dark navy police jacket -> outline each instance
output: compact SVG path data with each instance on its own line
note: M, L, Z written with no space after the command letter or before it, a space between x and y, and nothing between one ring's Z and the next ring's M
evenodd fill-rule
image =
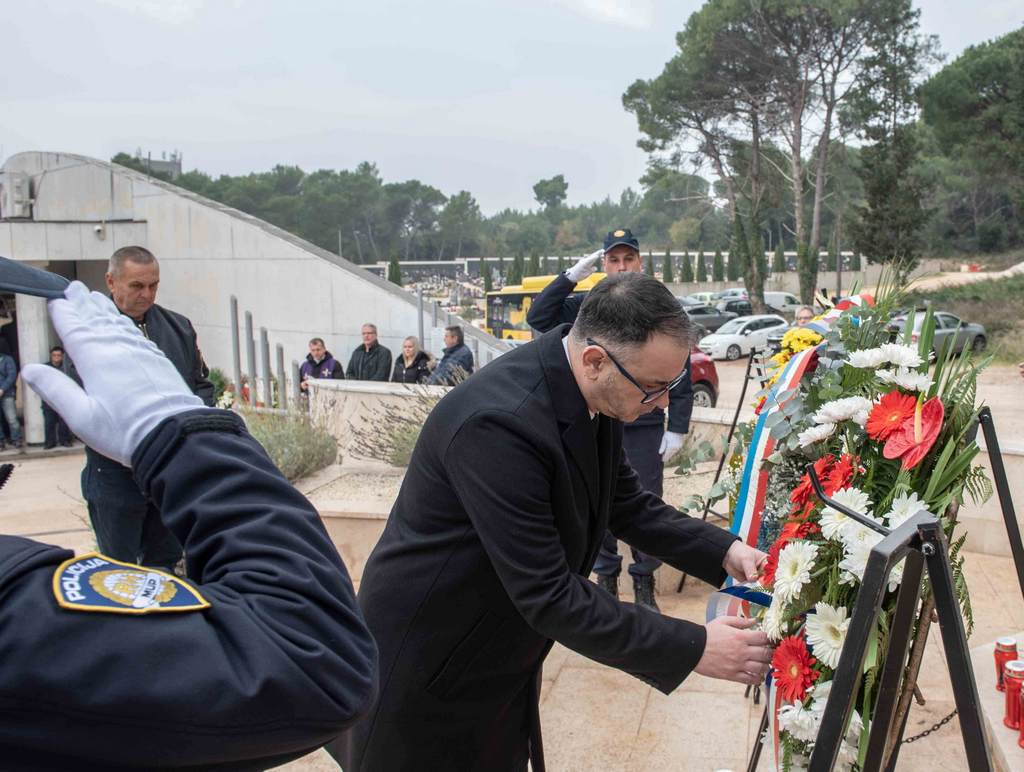
M226 411L198 410L170 417L149 434L133 456L134 475L142 491L156 503L166 524L184 546L194 587L210 605L206 610L138 615L63 609L57 604L54 577L57 566L73 556L68 550L13 536L0 536L0 769L9 770L161 768L266 769L314 750L357 719L375 698L377 651L356 603L349 577L313 506L283 477L237 416Z

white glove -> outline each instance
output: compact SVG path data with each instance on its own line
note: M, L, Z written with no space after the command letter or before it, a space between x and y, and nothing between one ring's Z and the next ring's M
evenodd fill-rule
M604 255L604 250L598 250L582 258L565 272L568 279L574 283L577 283L587 278L596 271L597 265Z
M668 463L673 456L683 447L685 434L667 431L663 435L659 451L662 457L664 463Z
M53 325L84 383L84 389L59 370L44 364L29 364L22 371L23 379L63 417L71 430L96 451L125 465L130 465L131 456L143 438L164 419L177 413L203 407L202 401L189 390L178 371L154 343L145 338L130 320L119 312L110 299L97 292L90 293L81 282L75 281L65 291L65 299L51 300L48 305Z

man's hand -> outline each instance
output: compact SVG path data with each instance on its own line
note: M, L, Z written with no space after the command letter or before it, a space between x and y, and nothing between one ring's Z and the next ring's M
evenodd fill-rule
M0 397L2 397L5 392L5 390L1 389L0 390Z
M308 384L306 380L304 380L300 382L300 390L304 392L309 390L308 389Z
M604 249L594 252L582 258L565 272L568 279L574 283L578 283L588 277L596 271L597 265L604 255Z
M751 547L737 539L728 550L723 563L723 567L730 577L741 582L752 582L757 580L767 558L767 554Z
M765 633L748 629L756 623L753 619L737 617L719 617L706 624L706 642L704 652L695 669L696 672L707 677L749 684L757 684L763 681L769 669L774 652Z
M109 298L97 292L91 293L80 281L69 284L64 299L51 300L48 305L53 325L82 378L84 389L62 372L46 364L28 364L23 371L23 379L62 416L72 431L98 452L123 464L130 465L132 454L145 436L166 418L177 413L204 407L202 400L190 392L181 376L164 354L135 327L128 317L120 313Z
M681 433L666 431L663 435L659 451L662 457L663 463L668 463L683 446L685 435Z

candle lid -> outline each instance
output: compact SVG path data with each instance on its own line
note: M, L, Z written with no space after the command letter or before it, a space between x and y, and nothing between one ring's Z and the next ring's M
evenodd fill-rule
M1012 637L1007 636L998 638L996 642L996 648L1003 651L1014 650L1016 649L1016 640Z
M1024 679L1024 660L1018 660L1020 659L1007 662L1004 667L1004 673L1006 677L1010 677L1018 679Z

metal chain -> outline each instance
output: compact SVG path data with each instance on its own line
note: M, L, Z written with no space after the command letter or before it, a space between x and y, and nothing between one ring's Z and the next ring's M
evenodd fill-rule
M908 744L924 738L937 731L955 717L958 711L955 708L951 713L929 728L914 736L902 740L902 744Z

